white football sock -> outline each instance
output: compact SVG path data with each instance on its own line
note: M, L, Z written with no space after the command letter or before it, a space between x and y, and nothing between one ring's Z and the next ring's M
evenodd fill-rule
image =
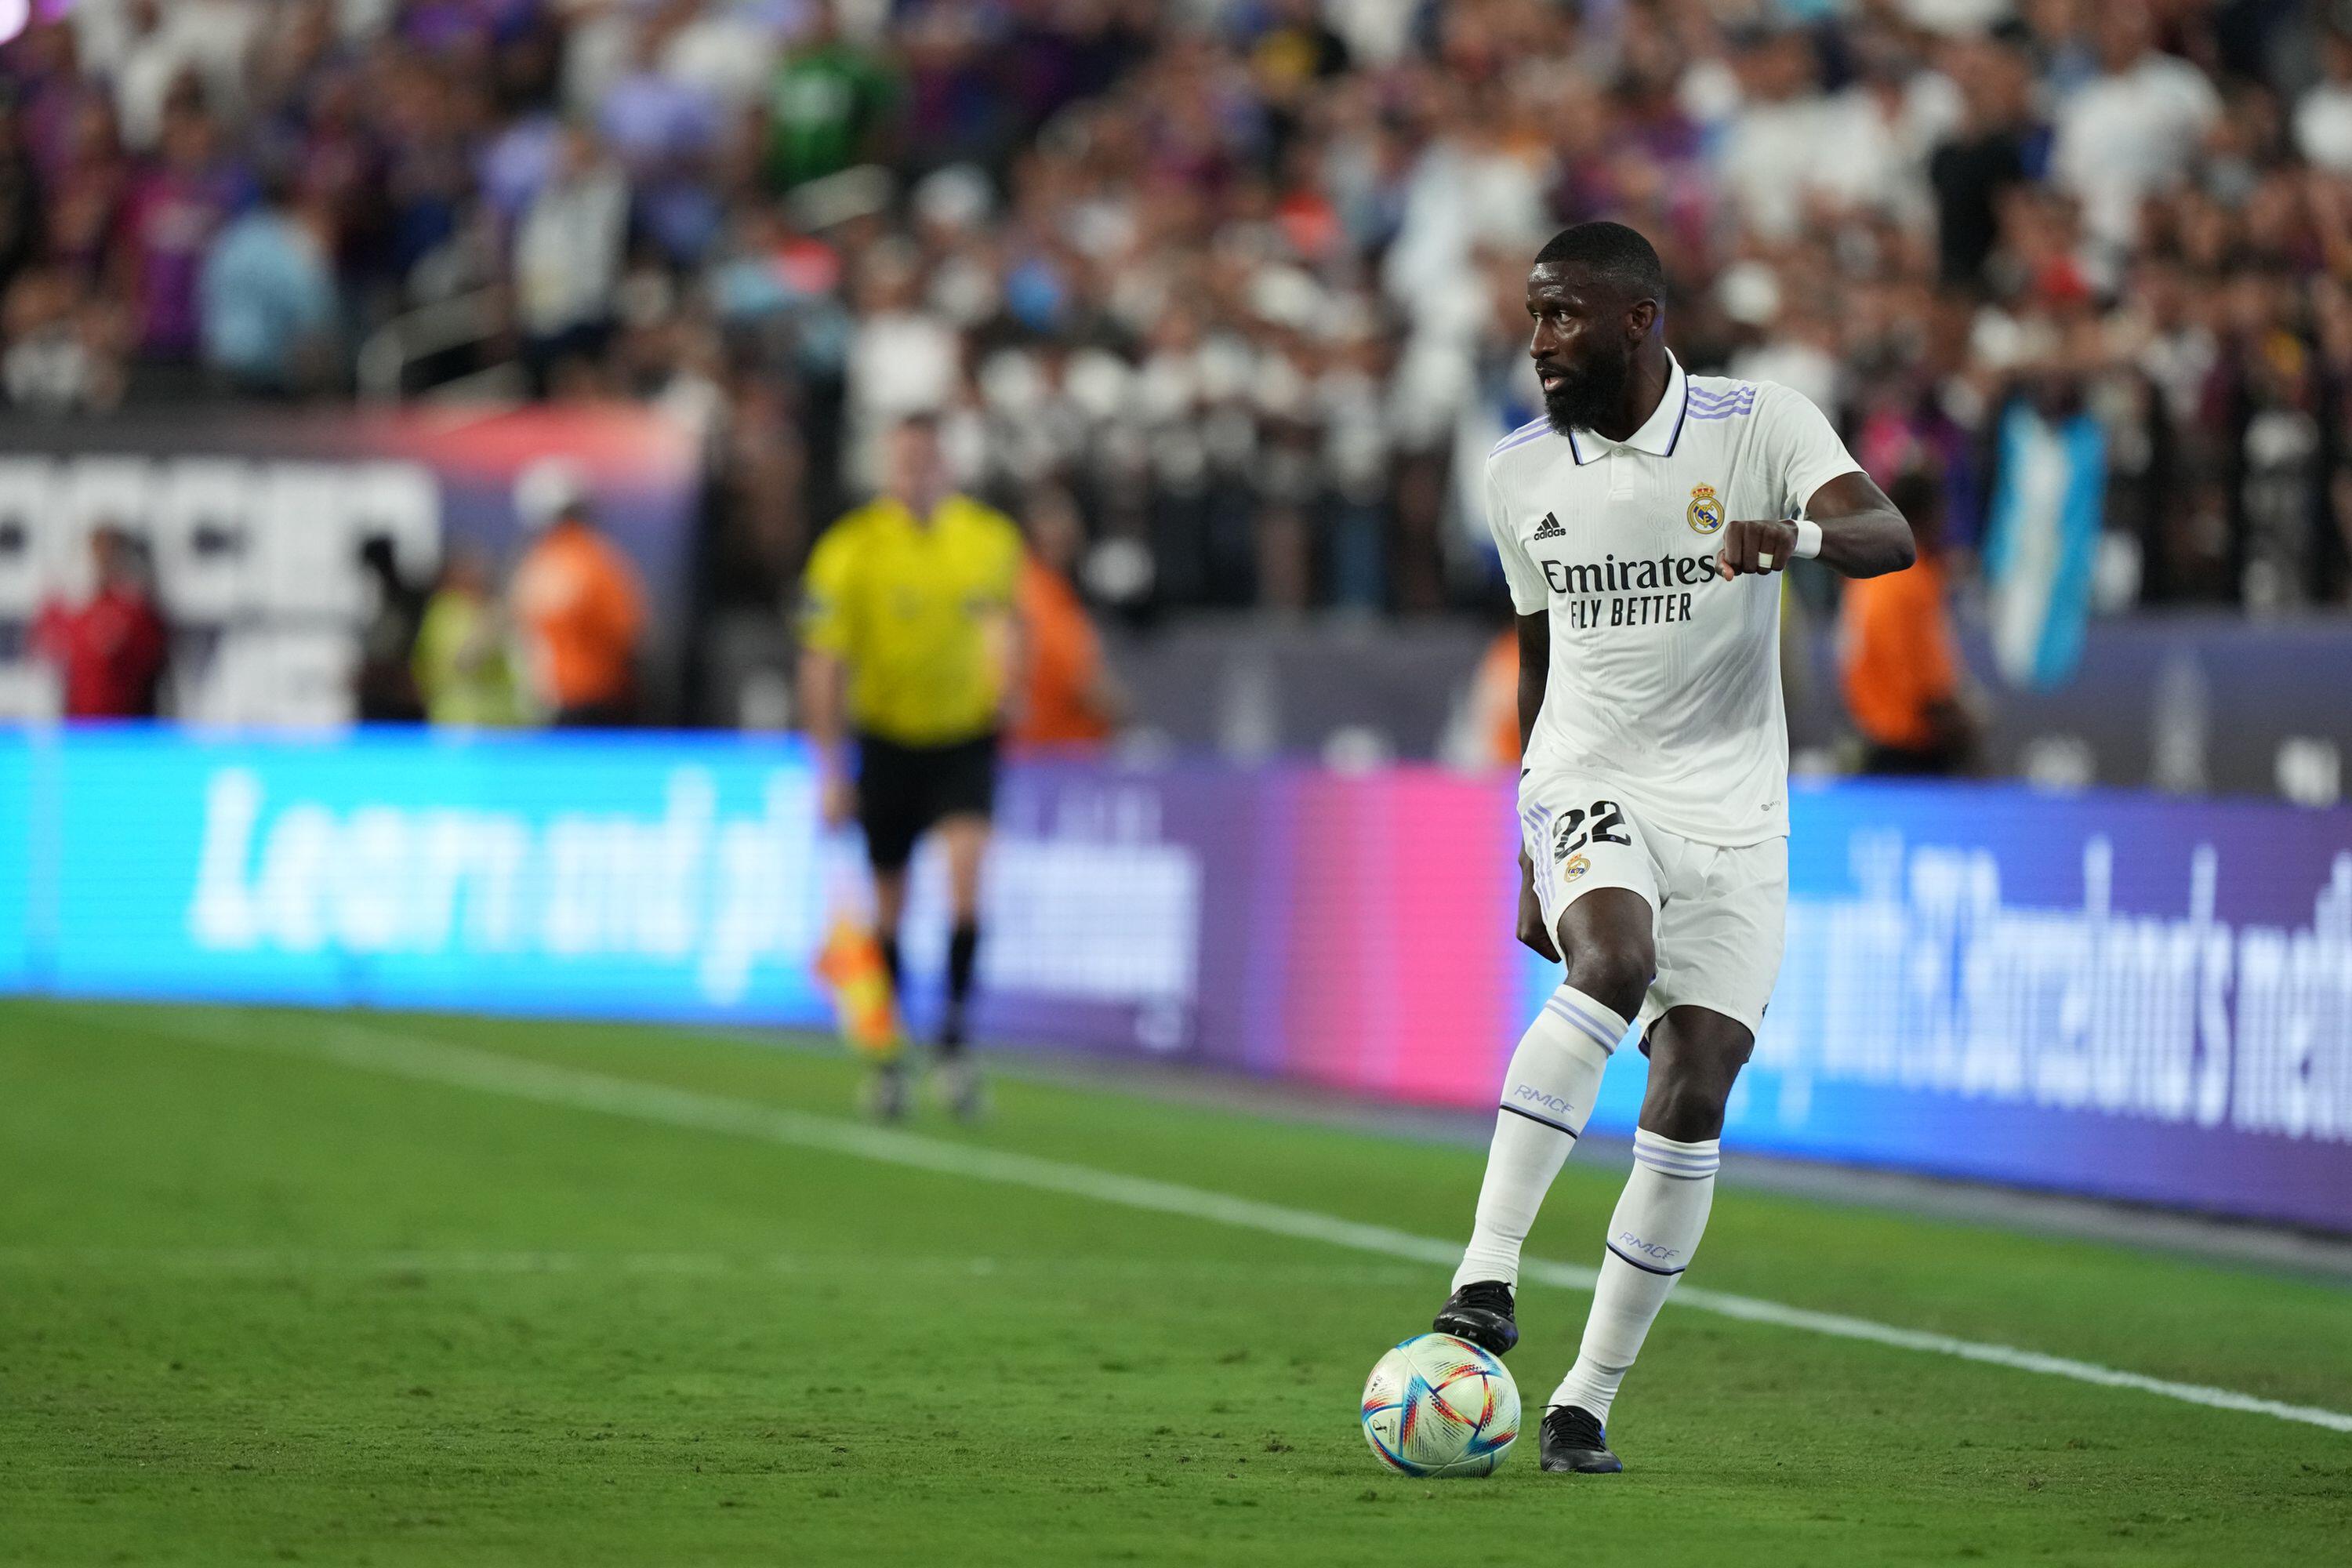
M1634 1167L1612 1219L1607 1246L1578 1359L1547 1405L1580 1406L1605 1424L1611 1405L1675 1282L1688 1265L1704 1231L1719 1164L1719 1139L1681 1143L1643 1129L1635 1132Z
M1508 1067L1471 1238L1452 1286L1495 1279L1516 1287L1522 1246L1544 1196L1584 1127L1611 1052L1625 1032L1626 1021L1578 989L1563 985L1546 1004L1519 1042Z

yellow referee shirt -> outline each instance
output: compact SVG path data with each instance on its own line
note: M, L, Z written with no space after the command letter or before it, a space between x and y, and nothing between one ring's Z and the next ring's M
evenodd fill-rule
M805 574L804 642L841 658L849 668L848 711L856 730L904 746L940 746L977 738L997 726L1003 679L989 647L985 627L1013 605L1024 547L1017 526L1002 513L968 498L953 494L939 503L927 525L897 498L881 497L844 515L819 539Z

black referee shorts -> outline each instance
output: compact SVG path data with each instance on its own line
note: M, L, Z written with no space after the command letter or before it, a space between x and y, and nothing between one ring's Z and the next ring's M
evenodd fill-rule
M858 812L872 865L879 871L896 871L907 866L917 839L945 817L961 815L988 816L993 808L999 740L993 732L967 741L935 747L908 746L870 735L860 735L856 789Z

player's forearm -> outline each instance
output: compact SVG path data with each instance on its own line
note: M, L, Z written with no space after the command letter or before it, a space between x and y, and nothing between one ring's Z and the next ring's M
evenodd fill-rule
M1024 624L1016 614L1000 613L990 616L982 627L983 656L987 660L998 694L998 721L1007 730L1019 724L1026 694L1026 676L1029 649Z
M1523 667L1517 681L1517 709L1521 754L1525 755L1544 697L1547 684L1546 672L1540 668L1531 671Z
M1871 577L1907 569L1916 560L1916 545L1907 521L1890 503L1882 508L1831 519L1814 518L1822 529L1821 562L1832 570L1851 578Z
M1548 610L1518 617L1517 626L1518 662L1517 701L1521 755L1525 756L1546 692L1549 664L1549 616Z
M1804 514L1822 530L1819 558L1824 565L1846 577L1870 577L1907 569L1916 561L1916 548L1910 527L1901 512L1868 476L1855 470L1835 478L1821 487L1811 498Z
M800 660L798 683L803 731L816 752L820 771L827 776L836 776L844 767L842 703L843 668L840 660L824 650L804 648Z

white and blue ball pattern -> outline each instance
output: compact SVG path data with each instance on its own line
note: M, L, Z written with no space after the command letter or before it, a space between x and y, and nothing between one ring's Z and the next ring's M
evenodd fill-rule
M1521 1414L1520 1399L1513 1380L1498 1360L1476 1345L1449 1334L1429 1333L1406 1340L1389 1351L1373 1368L1361 1398L1365 1437L1376 1455L1393 1469L1413 1477L1485 1476L1496 1468L1518 1434Z

